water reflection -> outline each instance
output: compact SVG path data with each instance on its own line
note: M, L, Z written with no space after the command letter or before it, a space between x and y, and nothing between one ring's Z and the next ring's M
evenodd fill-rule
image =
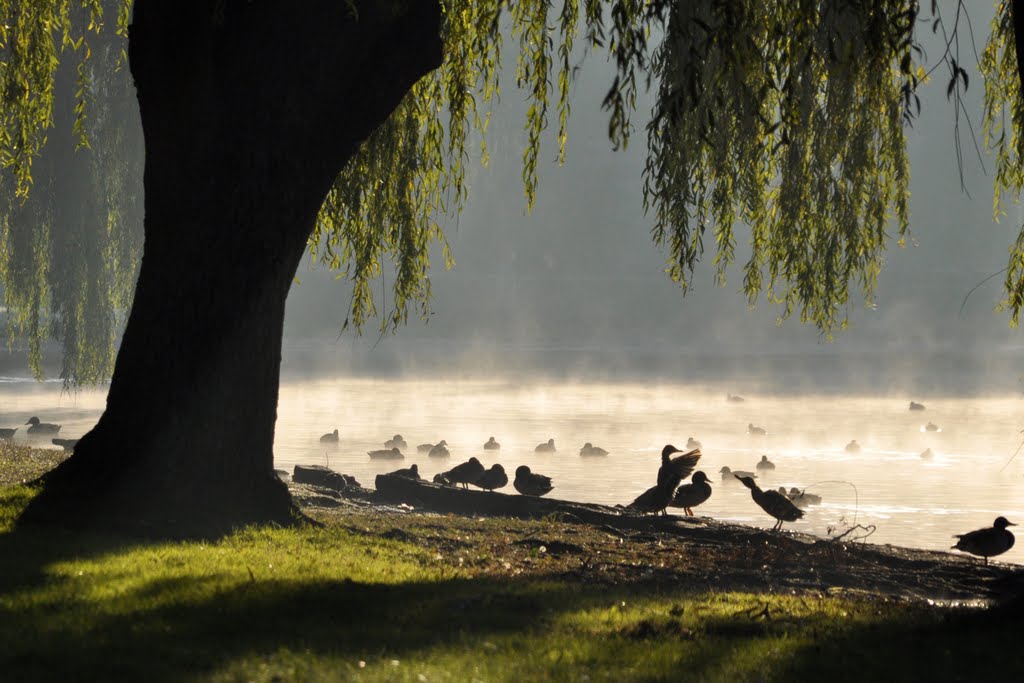
M516 384L507 382L345 379L315 382L289 382L282 385L275 447L277 467L289 470L297 463L327 464L372 486L376 474L417 463L424 479L475 456L487 467L498 462L510 473L521 463L554 479L552 497L624 505L654 483L661 449L668 442L683 448L690 437L701 441L704 454L700 468L708 474L715 492L697 513L768 528L774 521L757 508L740 482L723 482L718 473L723 466L752 471L763 454L776 464L776 470L758 473L762 488L797 487L822 496L822 505L809 508L804 519L786 527L823 536L857 523L877 525L872 541L938 549L951 547L951 535L990 525L998 514L1024 524L1024 510L1019 489L1024 471L1024 455L1002 469L1021 442L1019 417L1024 401L1018 397L948 398L897 396L882 398L837 395L769 397L739 387L588 383ZM9 382L0 393L0 427L19 426L18 441L27 439L21 426L32 414L64 425L60 436L74 439L96 422L106 395L94 390L65 395L53 386ZM403 461L371 461L366 452L379 449L397 433L409 443ZM445 439L452 456L445 460L416 452L416 445ZM611 452L606 458L580 458L579 451L586 441ZM999 559L1024 563L1024 541ZM337 428L341 438L337 447L319 442L320 436ZM534 452L535 446L552 438L558 450L552 454ZM491 435L502 445L500 451L482 448ZM912 397L926 404L926 411L909 411ZM766 435L748 435L749 423L765 428ZM745 402L727 402L727 390L743 395ZM845 448L854 439L861 447L856 453ZM938 425L942 431L926 431L928 422ZM920 457L929 448L931 460Z

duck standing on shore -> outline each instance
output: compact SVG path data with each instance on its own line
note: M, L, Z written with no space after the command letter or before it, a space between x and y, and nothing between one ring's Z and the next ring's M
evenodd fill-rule
M985 528L953 536L959 539L952 548L975 555L984 557L984 565L988 565L988 557L996 556L1006 552L1014 546L1015 537L1006 527L1015 525L1002 516L995 519L992 527Z
M541 443L535 447L535 452L540 453L551 453L556 452L556 450L553 437L546 443Z
M450 452L447 448L447 444L445 440L441 440L440 442L432 447L428 453L429 457L438 457L445 458L450 456Z
M508 478L501 464L493 464L490 469L483 472L476 481L474 485L482 489L490 491L500 488L502 488L508 484Z
M602 448L593 446L589 441L580 449L579 456L590 457L602 457L608 455L608 451Z
M418 466L414 464L410 467L405 469L401 469L388 473L388 476L392 476L410 479L413 480L420 480L421 478L418 472Z
M712 493L712 488L707 477L703 471L697 471L693 475L690 483L683 485L678 488L669 504L670 507L682 508L687 515L694 516L692 508L708 500Z
M771 516L777 520L772 530L781 530L783 522L793 522L803 517L804 513L786 496L774 490L764 491L758 487L750 477L741 477L737 475L736 478L740 480L745 486L751 490L751 496L755 503Z
M675 453L682 453L674 445L668 444L663 449L661 455L661 463L657 475L657 485L668 490L668 499L670 500L681 482L693 472L702 454L699 449L695 449L673 458L669 457Z
M333 433L327 433L321 436L319 440L321 443L325 443L338 444L340 440L339 431L338 429L334 429Z
M58 424L40 422L38 417L32 416L26 424L27 425L31 425L27 430L27 434L37 434L41 435L48 434L55 434L59 432L62 426Z
M495 439L492 435L487 442L483 446L483 450L500 450L501 446Z
M399 448L393 446L392 448L379 450L369 451L368 454L371 459L403 459L404 457Z
M666 509L672 500L675 490L665 485L656 485L643 493L627 506L627 509L634 510L642 513L667 514Z
M550 492L553 488L551 477L532 472L529 467L525 465L521 465L516 469L515 476L513 483L514 488L522 495L535 496L542 496Z
M454 484L462 484L464 488L468 488L468 484L475 484L485 471L483 466L476 457L471 457L467 462L459 464L450 470L441 474L445 480Z
M756 469L759 471L770 471L775 469L777 467L770 460L769 462L767 455L762 455L761 459L756 465Z
M767 433L766 429L761 427L756 426L751 423L748 423L748 434L756 436L765 436Z

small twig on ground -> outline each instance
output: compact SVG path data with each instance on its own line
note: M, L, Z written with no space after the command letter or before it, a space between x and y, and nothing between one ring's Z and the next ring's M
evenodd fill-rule
M827 539L831 542L837 542L849 536L854 532L858 530L865 532L861 535L850 538L847 540L854 541L863 540L874 534L877 529L876 525L862 525L858 523L850 527L842 533Z

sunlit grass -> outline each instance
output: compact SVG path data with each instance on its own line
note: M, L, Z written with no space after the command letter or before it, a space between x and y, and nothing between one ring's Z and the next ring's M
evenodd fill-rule
M1024 667L1019 658L987 660L1010 646L1014 631L995 622L949 610L878 600L855 600L815 596L692 592L685 587L634 583L595 585L535 572L514 577L459 566L457 558L369 530L328 519L325 528L243 530L216 542L136 543L123 539L38 529L12 529L12 523L33 493L23 486L0 490L0 680L424 681L515 680L808 680L819 677L860 680L938 680L973 677L978 666L995 679L1021 679ZM504 535L501 520L480 522L485 534Z

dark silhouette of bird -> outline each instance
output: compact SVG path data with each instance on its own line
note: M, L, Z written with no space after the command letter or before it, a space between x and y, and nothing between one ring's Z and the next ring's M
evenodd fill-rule
M535 447L535 452L542 453L540 452L548 453L555 452L556 450L553 438L548 440L548 442L540 444Z
M4 428L0 430L0 440L12 440L18 428Z
M762 455L761 459L756 465L756 469L760 471L769 471L775 469L775 464L769 461L767 455Z
M483 472L473 484L482 489L491 491L505 487L508 483L508 477L502 465L498 464L493 464L490 469Z
M860 444L854 439L849 442L844 448L845 451L849 453L859 453L861 449Z
M745 401L745 400L742 396L734 395L727 393L727 402L732 403L741 403Z
M800 508L805 508L811 505L817 505L821 503L821 496L793 487L787 492L784 487L779 487L779 491Z
M692 508L708 500L712 493L712 488L706 475L703 471L697 471L693 475L690 483L682 485L678 488L669 504L672 507L683 508L687 515L693 516Z
M542 496L550 492L553 488L551 477L532 472L529 467L525 465L521 465L516 469L515 476L513 483L514 488L522 495L537 496Z
M608 455L608 451L602 448L593 446L589 441L580 449L579 456L590 457L602 457Z
M486 471L477 458L472 457L466 462L458 465L446 472L442 473L444 478L448 481L454 484L462 484L464 488L468 488L468 484L475 484L480 477Z
M751 495L755 503L771 516L777 520L772 530L781 530L783 522L793 522L804 516L804 512L797 507L788 497L774 490L763 491L755 484L753 479L749 477L742 477L735 475L745 486L751 490Z
M909 411L921 411L925 410L925 406L923 404L912 401L910 401L909 406Z
M451 485L451 483L445 478L443 473L436 473L432 479L433 483L441 485Z
M392 476L414 480L420 480L421 478L419 474L417 465L413 464L410 468L401 469L388 473L389 476Z
M339 431L340 430L336 429L331 433L327 433L323 435L319 439L321 443L333 443L337 444L340 440Z
M442 440L432 447L429 452L429 457L449 457L450 453L447 447L446 440Z
M924 429L929 432L934 432L941 431L939 426L929 421Z
M401 434L395 434L391 439L385 442L385 448L395 448L404 449L408 447L408 445L404 439Z
M73 451L79 440L80 439L70 439L54 438L50 441L55 445L61 446L64 451Z
M926 461L930 461L933 459L934 455L931 449L928 448L920 454L920 458Z
M992 527L985 528L953 536L959 539L952 548L983 557L985 566L988 562L988 558L1005 553L1013 547L1015 542L1015 537L1006 527L1016 525L1001 516L995 519Z
M703 448L701 442L697 440L692 437L688 437L686 448L690 450Z
M700 449L695 449L673 458L669 457L675 453L682 453L674 445L668 444L663 449L661 455L662 462L657 475L657 485L667 489L669 501L679 484L693 472L701 455Z
M427 443L423 444L419 444L417 447L417 453L429 453L433 449L435 444Z
M500 450L501 446L495 439L492 435L487 442L483 445L483 449L488 450Z
M767 434L766 429L756 426L751 423L748 423L748 434L753 435L758 435L762 436Z
M733 471L727 466L723 466L720 471L724 482L731 482L740 477L748 477L752 479L757 479L756 475L754 473L746 471Z
M666 509L672 500L675 492L675 487L671 487L664 485L656 485L638 496L634 501L627 506L627 509L635 510L642 513L667 514Z
M32 416L26 424L27 425L31 425L27 430L27 434L55 434L59 432L61 428L61 425L49 423L41 423L38 417Z
M371 459L403 459L404 457L399 448L393 446L392 448L379 450L369 451L368 454Z

